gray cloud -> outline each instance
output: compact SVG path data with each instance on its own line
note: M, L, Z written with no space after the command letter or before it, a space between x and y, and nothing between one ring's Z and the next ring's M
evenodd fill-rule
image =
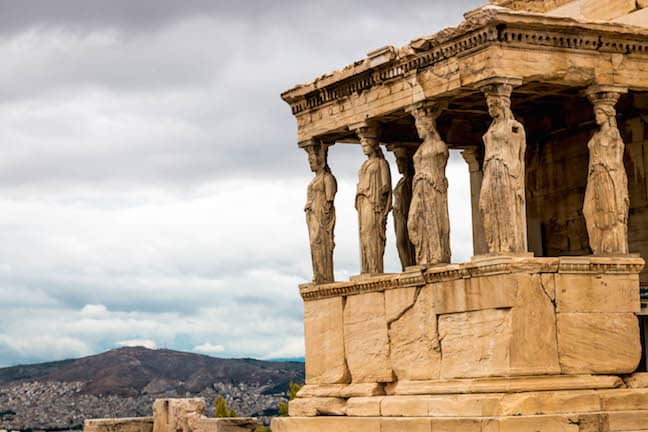
M0 364L84 355L137 339L188 351L200 346L223 346L222 355L285 356L302 354L301 303L296 286L310 277L310 260L302 209L309 173L304 152L296 147L295 121L278 94L290 87L347 64L386 44L402 45L413 38L459 22L462 12L479 5L478 1L436 2L417 0L404 5L383 1L344 2L264 1L247 2L151 0L141 1L0 1L0 125L0 299ZM356 172L363 158L358 147L340 144L331 149L330 162L339 182L336 263L336 277L343 280L358 271L356 216L353 204ZM467 170L456 153L448 166L454 260L461 261L471 256ZM386 263L387 272L399 269L390 225Z

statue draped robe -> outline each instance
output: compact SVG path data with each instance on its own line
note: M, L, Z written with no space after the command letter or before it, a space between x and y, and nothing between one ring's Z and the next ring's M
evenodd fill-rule
M387 216L391 208L391 178L388 162L382 157L369 157L360 168L355 205L358 212L361 262L362 274L368 274L383 273L383 258L385 249Z
M482 186L479 201L479 205L486 238L490 253L512 253L527 252L524 160L526 148L526 139L524 129L520 123L511 118L493 122L484 137L485 151Z
M393 196L393 215L397 246L399 257L403 270L409 266L415 265L415 250L413 245L410 240L407 227L409 210L412 198L412 178L406 175L401 178L394 189Z
M629 203L627 177L623 163L624 144L617 128L612 126L606 131L597 131L588 143L590 154L587 185L585 195L583 211L592 250L596 254L628 254L627 229Z
M310 183L307 190L307 202L305 206L306 219L309 232L313 273L313 281L317 283L334 282L333 264L334 232L336 217L334 203L334 198L337 191L337 185L335 177L330 172L326 171L317 175Z
M414 155L415 176L413 182L412 202L410 208L408 224L409 236L416 250L416 264L421 265L427 265L450 262L449 223L447 196L448 183L445 174L445 170L449 154L446 144L438 138L427 138L421 145Z

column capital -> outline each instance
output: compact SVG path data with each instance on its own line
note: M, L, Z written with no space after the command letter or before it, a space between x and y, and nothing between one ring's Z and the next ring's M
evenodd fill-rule
M473 86L486 95L492 94L505 95L510 97L513 88L520 86L523 82L522 78L506 76L496 76L479 81Z
M615 106L620 96L627 93L628 89L627 87L611 85L604 85L594 84L586 89L584 93L593 105L606 105Z
M431 117L435 119L439 117L442 112L447 108L448 104L447 100L425 100L412 104L404 110L415 117L418 115L423 115Z
M308 151L308 148L310 148L318 146L324 146L329 147L335 144L335 142L333 141L328 141L311 138L311 139L306 140L298 142L298 147Z

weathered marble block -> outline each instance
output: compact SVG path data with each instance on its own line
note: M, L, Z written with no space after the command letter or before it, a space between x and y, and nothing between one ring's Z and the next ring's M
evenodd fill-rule
M356 295L347 297L344 309L344 344L347 362L353 383L390 382L394 379L389 356L390 349L387 322L385 312L385 295L381 292Z
M347 383L350 379L345 357L343 317L344 305L344 297L317 300L304 303L304 317L306 373L306 384L324 384Z

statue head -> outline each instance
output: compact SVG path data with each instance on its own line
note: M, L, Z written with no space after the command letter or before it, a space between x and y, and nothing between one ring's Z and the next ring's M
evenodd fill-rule
M393 149L393 151L396 157L396 163L399 173L405 176L412 175L413 171L411 152L407 149L402 147L397 147Z
M594 107L595 120L597 125L603 128L609 126L617 129L616 114L615 106L619 99L621 93L610 91L598 91L596 88L586 93Z
M599 104L594 110L596 123L600 126L611 125L613 121L616 123L616 111L614 107L609 105Z
M437 119L448 104L444 103L439 103L429 104L429 103L417 107L410 111L415 120L415 124L419 137L425 141L428 137L440 138L437 129Z
M305 147L308 154L308 159L310 168L312 172L317 172L323 169L327 168L327 160L328 146L323 143L314 143L316 144L309 145Z
M503 95L488 95L486 99L488 108L489 115L494 119L497 120L513 117L511 110L511 105L510 98Z

